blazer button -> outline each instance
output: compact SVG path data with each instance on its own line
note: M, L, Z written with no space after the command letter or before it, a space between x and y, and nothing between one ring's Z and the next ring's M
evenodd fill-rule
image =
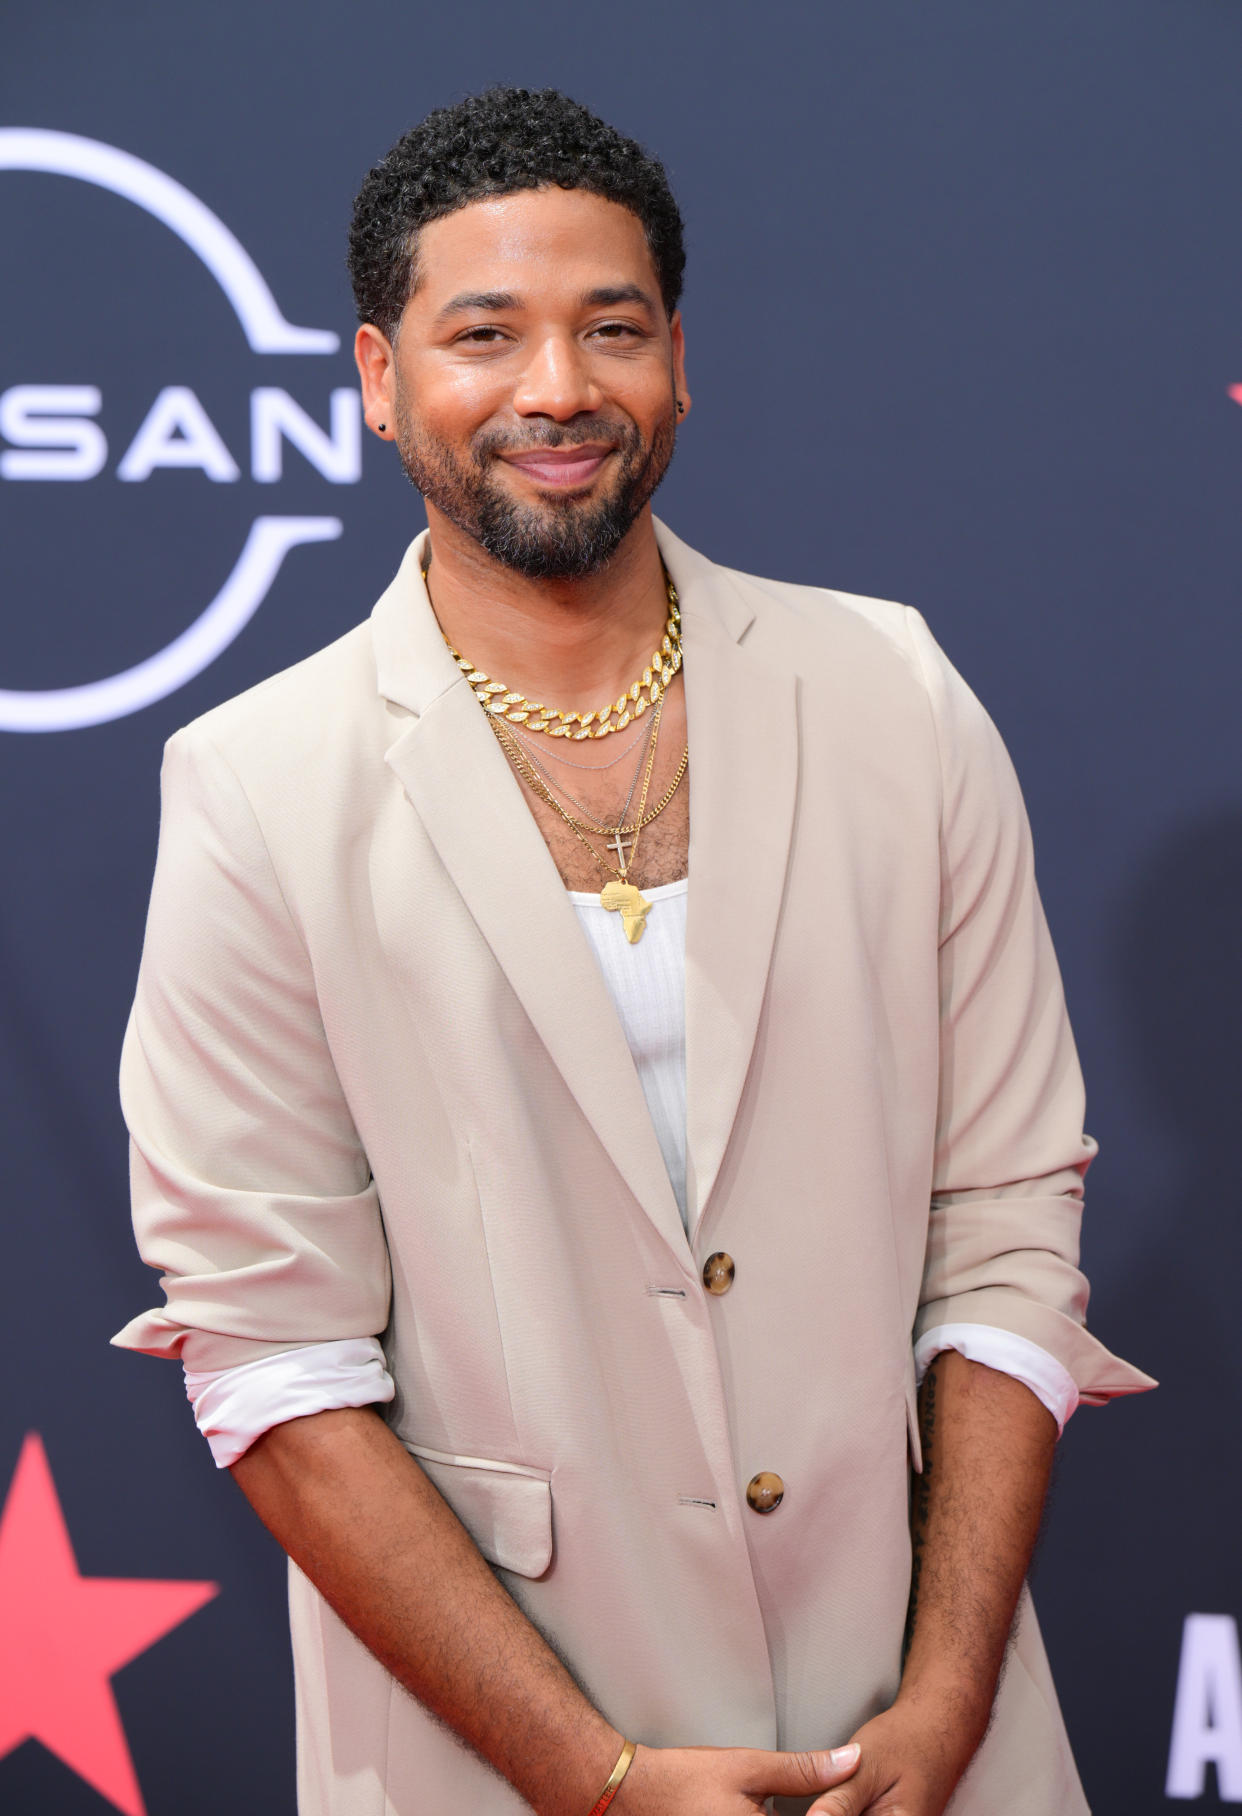
M735 1264L733 1258L724 1251L712 1253L705 1261L702 1272L703 1283L710 1294L721 1295L727 1292L733 1283L735 1275Z
M781 1503L784 1493L784 1484L782 1478L773 1472L764 1471L755 1475L747 1485L746 1496L749 1506L758 1513L767 1514L775 1510Z

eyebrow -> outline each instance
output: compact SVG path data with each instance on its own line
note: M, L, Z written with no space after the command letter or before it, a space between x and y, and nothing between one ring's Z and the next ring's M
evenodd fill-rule
M619 285L599 287L586 293L582 300L587 307L611 307L627 303L635 303L645 308L652 314L656 313L654 301L647 292L633 282Z
M474 313L494 313L517 310L521 303L515 294L508 292L461 293L453 298L439 311L437 320L445 320L456 315Z
M478 313L497 313L519 311L523 306L522 299L512 292L493 291L462 293L452 298L438 313L438 320L445 321L457 316ZM657 307L650 295L637 284L627 283L598 287L583 294L581 301L584 307L614 307L628 303L640 305L654 316Z

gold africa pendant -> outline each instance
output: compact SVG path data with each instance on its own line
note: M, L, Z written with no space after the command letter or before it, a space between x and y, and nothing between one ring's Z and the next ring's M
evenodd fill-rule
M629 943L636 943L641 939L646 923L646 917L652 905L632 883L618 879L611 880L604 885L600 897L601 904L607 910L621 914L624 933Z

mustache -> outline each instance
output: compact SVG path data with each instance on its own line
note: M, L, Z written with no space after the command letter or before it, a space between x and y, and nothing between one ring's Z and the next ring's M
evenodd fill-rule
M480 431L471 441L471 449L477 459L482 460L505 454L564 448L609 442L623 451L639 440L637 425L627 418L604 418L596 416L579 424L533 424L521 433L498 429Z

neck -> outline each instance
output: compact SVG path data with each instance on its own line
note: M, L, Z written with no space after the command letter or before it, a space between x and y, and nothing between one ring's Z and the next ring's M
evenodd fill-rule
M480 669L524 695L564 710L592 710L636 680L661 638L668 613L667 593L649 507L643 511L604 570L578 580L531 580L500 564L428 502L427 508L432 556L428 584L437 619L448 641Z

